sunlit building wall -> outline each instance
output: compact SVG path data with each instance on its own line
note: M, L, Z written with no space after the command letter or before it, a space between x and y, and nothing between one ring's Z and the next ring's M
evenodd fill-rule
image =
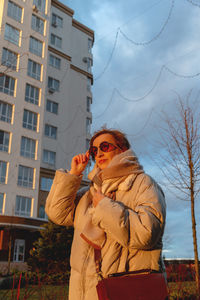
M90 128L92 120L91 109L92 98L91 87L94 79L91 72L92 62L92 47L94 39L94 32L73 18L74 11L56 0L6 0L0 2L0 57L1 61L0 68L0 224L1 228L0 241L0 260L7 260L8 254L8 240L12 238L12 251L11 260L18 262L25 261L31 246L30 235L34 238L39 226L47 220L44 211L45 202L56 169L63 168L69 169L71 158L77 153L86 151L90 137ZM83 184L88 183L85 175Z

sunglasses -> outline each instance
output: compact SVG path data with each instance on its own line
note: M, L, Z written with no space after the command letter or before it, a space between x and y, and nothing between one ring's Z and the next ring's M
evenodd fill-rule
M100 147L91 146L89 150L89 152L93 159L95 159L95 155L96 156L98 152L98 148L103 152L109 152L113 151L118 148L118 147L106 141L102 142L99 146Z

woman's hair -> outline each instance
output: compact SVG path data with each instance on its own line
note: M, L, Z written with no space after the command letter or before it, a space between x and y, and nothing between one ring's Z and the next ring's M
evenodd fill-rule
M93 145L93 143L95 139L99 136L103 134L109 134L113 136L115 140L117 146L124 151L128 150L130 148L130 144L124 133L120 131L111 129L103 128L100 130L96 131L90 141L90 149Z

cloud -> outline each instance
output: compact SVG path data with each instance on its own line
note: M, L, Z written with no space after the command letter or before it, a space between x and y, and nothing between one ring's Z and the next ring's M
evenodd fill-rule
M185 100L189 90L193 89L192 97L196 99L199 92L199 82L200 76L184 78L185 75L194 75L200 72L199 62L200 58L200 42L199 38L200 22L200 9L187 1L174 1L174 6L169 19L169 12L173 1L119 0L84 0L62 1L75 10L75 18L95 30L95 44L93 50L94 64L93 69L94 77L101 75L98 80L94 81L93 89L93 104L92 108L93 118L92 131L98 129L105 123L110 127L115 127L126 132L131 143L146 171L161 183L166 195L167 213L166 233L169 237L170 245L165 250L166 255L174 257L193 257L193 251L189 203L178 200L174 194L169 193L167 183L155 162L157 154L163 149L159 147L159 127L164 126L161 114L163 110L170 116L176 113L174 104L178 94ZM116 40L117 31L119 27L129 39L139 42L149 41L159 33L166 21L167 23L160 35L153 41L145 46L136 46L119 32ZM198 217L197 222L198 235L200 236L199 221ZM200 213L200 204L197 204L197 212ZM170 70L162 69L163 65L167 66ZM135 102L139 97L141 101Z

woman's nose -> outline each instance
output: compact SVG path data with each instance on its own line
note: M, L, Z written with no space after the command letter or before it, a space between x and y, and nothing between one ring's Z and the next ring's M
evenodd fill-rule
M103 155L103 151L99 148L97 150L97 155L95 156L100 157Z

